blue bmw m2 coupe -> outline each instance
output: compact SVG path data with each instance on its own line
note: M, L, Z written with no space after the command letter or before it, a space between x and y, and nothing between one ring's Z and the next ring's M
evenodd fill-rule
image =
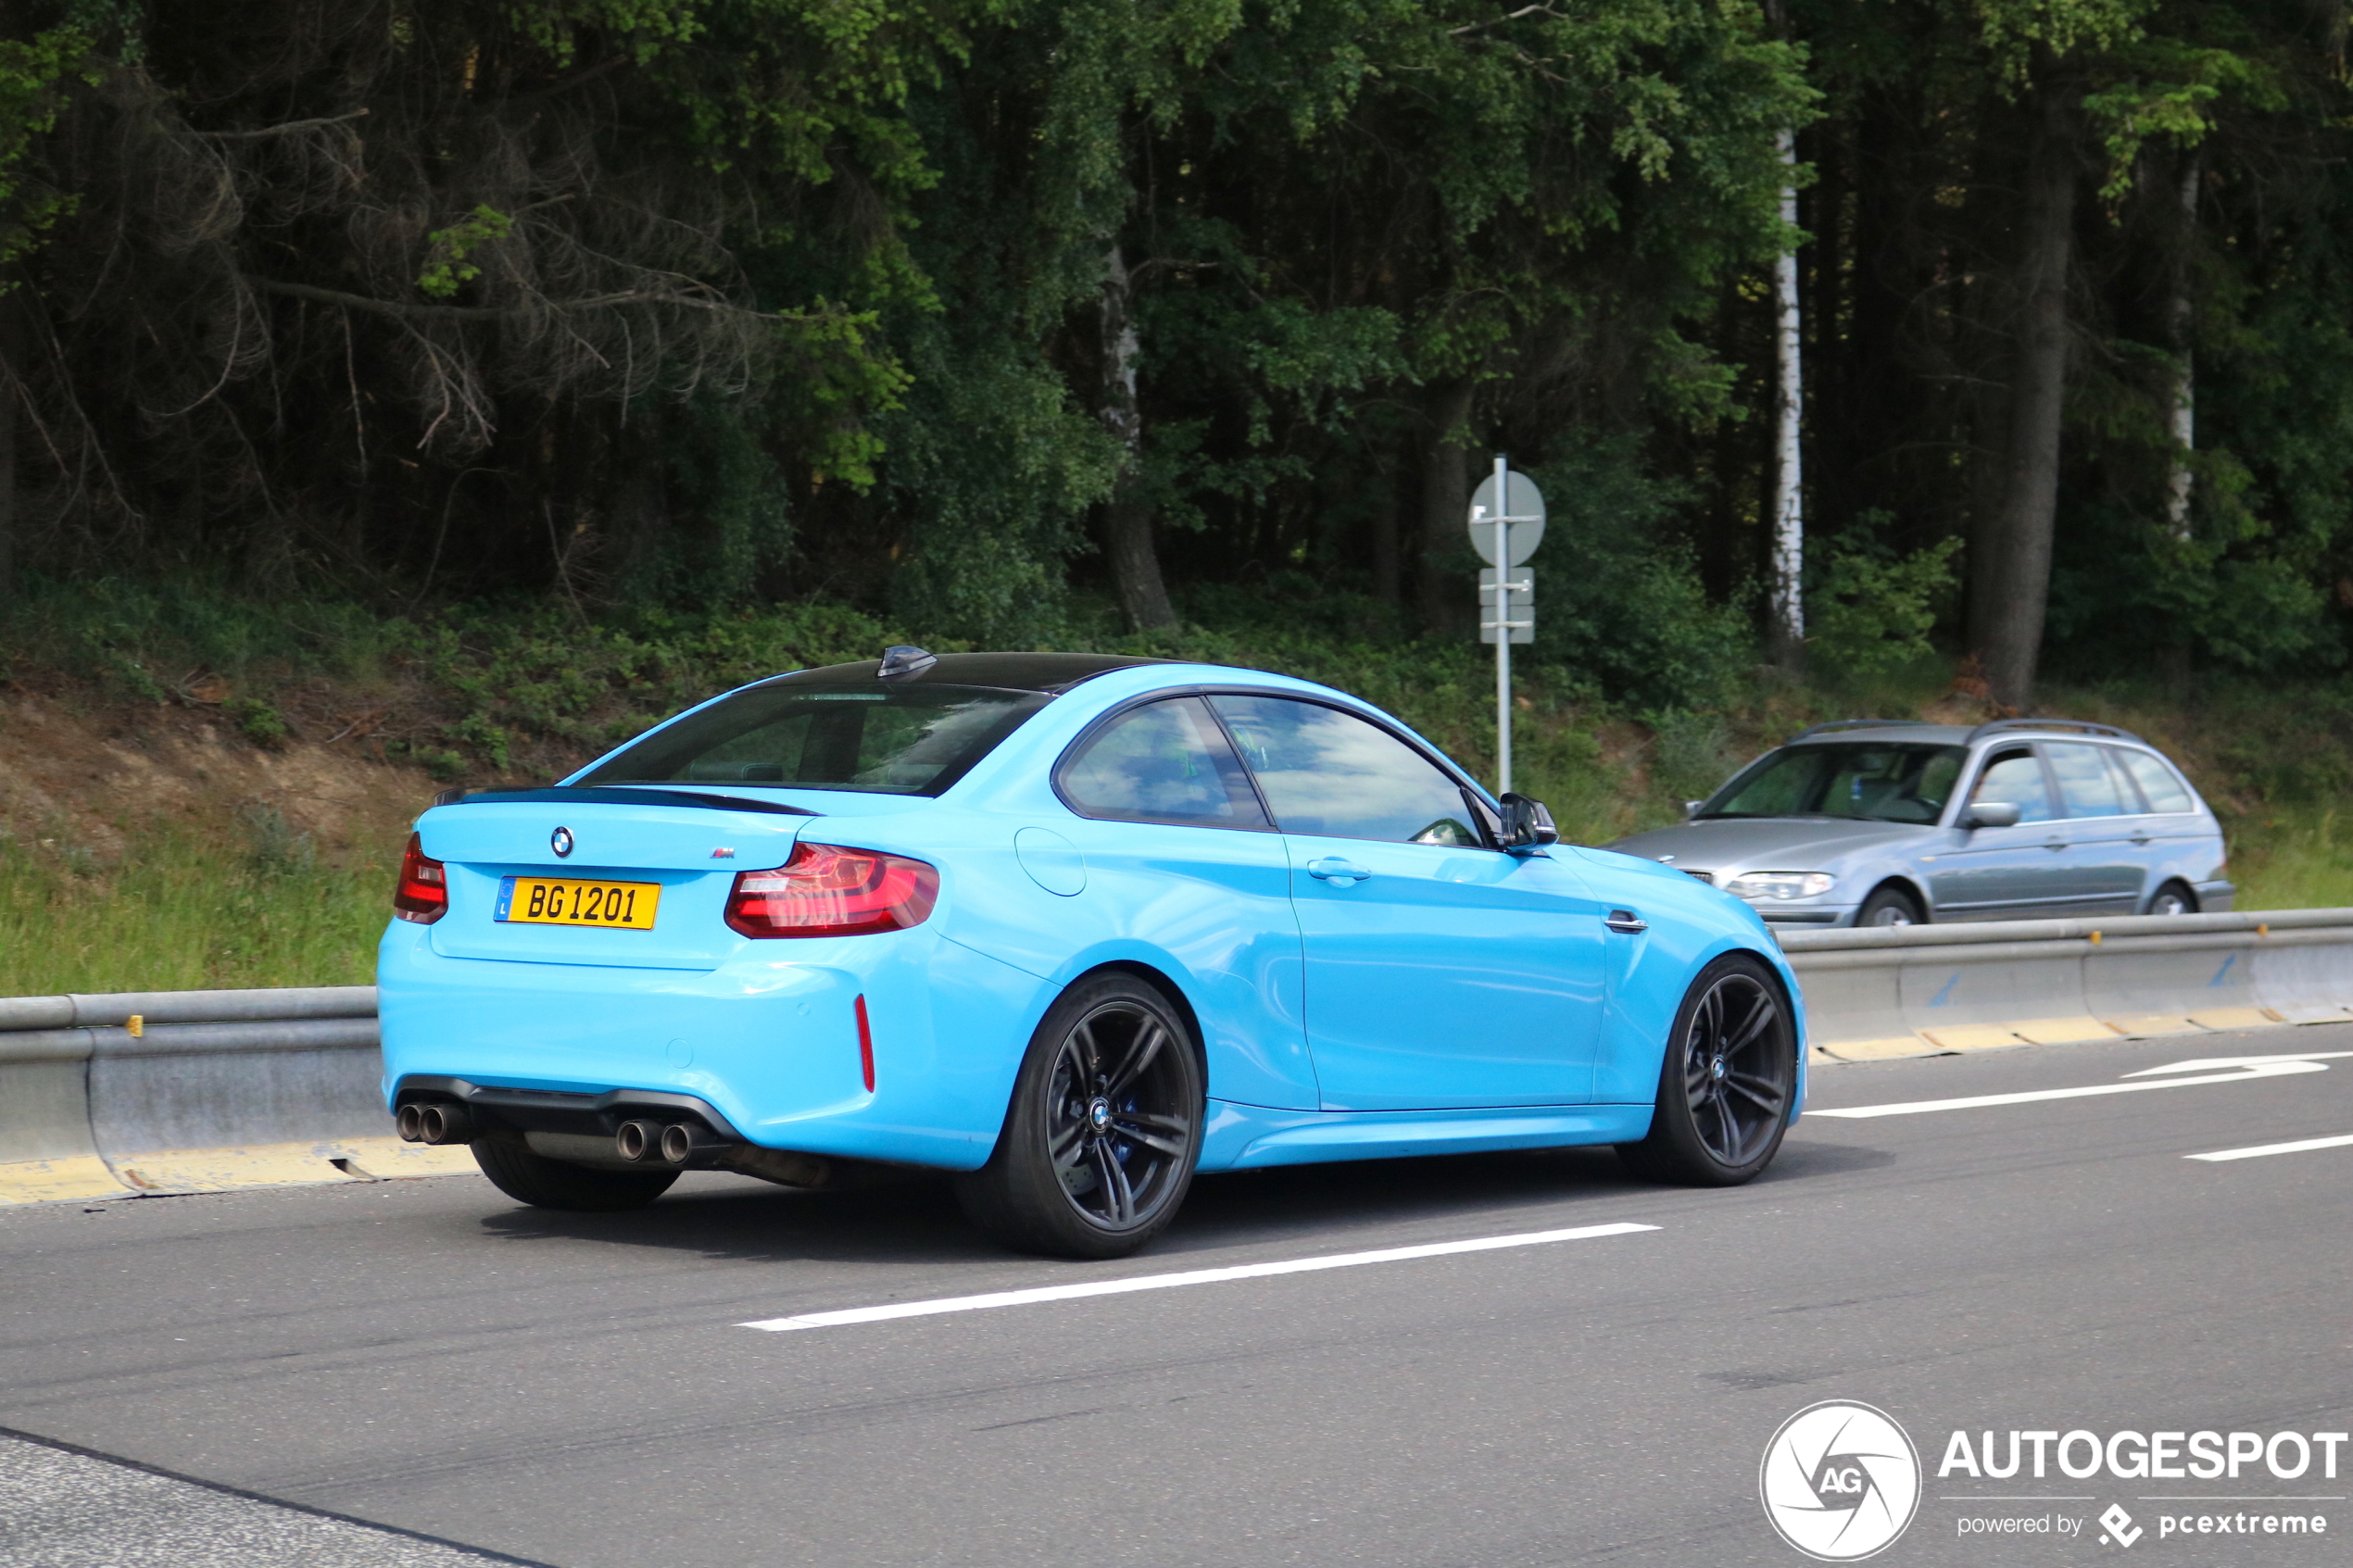
M1472 1150L1611 1144L1644 1175L1710 1185L1745 1182L1770 1162L1803 1098L1802 1021L1796 985L1760 918L1740 900L1651 861L1560 844L1541 804L1488 793L1412 731L1341 691L1246 669L1080 654L931 654L896 646L878 661L801 671L729 692L663 723L553 788L471 793L427 810L409 843L379 966L386 1099L406 1139L471 1145L485 1175L520 1201L563 1210L615 1210L651 1202L686 1169L721 1169L813 1187L870 1161L948 1171L973 1219L1013 1248L1090 1259L1131 1252L1169 1223L1197 1171Z

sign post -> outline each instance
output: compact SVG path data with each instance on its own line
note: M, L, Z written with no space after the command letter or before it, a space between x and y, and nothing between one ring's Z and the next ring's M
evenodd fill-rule
M1505 457L1496 454L1491 475L1480 483L1471 498L1467 525L1472 546L1491 566L1480 573L1481 640L1495 645L1499 795L1512 791L1511 696L1510 648L1513 644L1533 642L1533 570L1525 566L1542 537L1546 521L1545 505L1539 487L1527 475L1509 470Z

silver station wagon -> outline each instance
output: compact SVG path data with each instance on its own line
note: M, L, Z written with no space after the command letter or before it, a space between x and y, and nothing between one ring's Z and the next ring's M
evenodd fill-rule
M2233 897L2220 822L2180 771L2140 738L2110 726L2060 720L2002 720L1970 728L1897 721L1845 721L1813 726L1744 769L1676 826L1628 837L1607 847L1674 867L1743 899L1777 926L1901 925L1930 922L2228 910Z

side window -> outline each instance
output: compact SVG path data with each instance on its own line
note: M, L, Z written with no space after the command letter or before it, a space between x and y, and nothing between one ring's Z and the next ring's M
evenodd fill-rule
M1970 804L2003 801L2019 805L2021 824L2050 821L2056 816L2041 764L2031 749L2018 748L1996 753L1986 764L1970 797Z
M1271 697L1217 696L1210 699L1230 727L1283 832L1455 847L1485 847L1460 785L1419 753L1377 725L1338 709L1302 701Z
M1270 826L1249 781L1217 723L1198 697L1184 697L1152 703L1126 712L1086 741L1057 771L1056 779L1067 801L1083 815L1098 818L1242 829L1265 829Z
M2136 783L2153 813L2186 813L2196 809L2194 797L2167 763L2146 753L2117 747L2108 750Z
M2129 801L2101 755L2106 748L2088 744L2047 742L2042 746L2057 779L2070 819L2111 817L2138 812L2138 801Z

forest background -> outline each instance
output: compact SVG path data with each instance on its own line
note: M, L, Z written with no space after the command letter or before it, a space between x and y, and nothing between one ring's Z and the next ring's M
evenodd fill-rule
M24 737L62 704L108 746L157 749L182 721L261 753L334 748L424 781L545 776L721 684L907 638L937 646L1123 646L1295 669L1388 702L1476 767L1488 756L1464 500L1493 451L1540 477L1550 499L1521 771L1592 841L1653 820L1809 717L2048 710L2130 720L2176 749L2232 823L2239 873L2266 902L2353 901L2333 809L2353 774L2353 163L2344 6L2333 0L0 0L0 666ZM397 789L351 834L252 798L168 813L17 792L0 842L0 989L327 977L359 966ZM1794 251L1803 359L1806 636L1773 635L1777 257ZM186 940L122 957L120 909L179 898Z

